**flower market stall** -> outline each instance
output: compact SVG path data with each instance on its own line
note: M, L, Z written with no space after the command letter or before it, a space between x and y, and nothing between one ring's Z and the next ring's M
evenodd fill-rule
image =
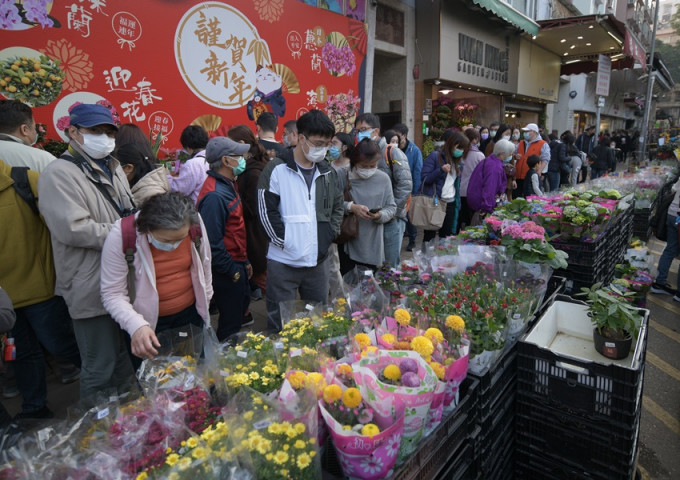
M355 270L346 275L343 295L327 306L300 301L282 303L283 330L276 336L243 332L219 344L211 330L171 332L172 350L143 363L137 375L139 388L121 396L104 396L87 409L74 409L68 419L27 434L5 451L0 479L279 479L349 478L354 479L514 478L535 478L539 471L554 479L586 472L599 479L630 478L637 446L646 345L647 313L643 308L651 281L652 261L645 243L631 239L635 179L617 179L548 197L514 200L487 217L482 226L466 229L460 235L431 243L398 269ZM629 352L617 341L628 342ZM596 339L604 336L602 349Z

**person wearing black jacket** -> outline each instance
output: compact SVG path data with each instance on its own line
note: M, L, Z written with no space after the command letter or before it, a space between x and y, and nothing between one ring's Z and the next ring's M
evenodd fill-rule
M567 154L567 149L565 144L561 141L552 133L549 136L550 140L549 145L550 149L551 159L548 165L548 175L550 191L554 191L558 189L560 184L561 172L564 169L569 165L570 158Z
M615 170L616 164L616 159L613 150L609 147L611 140L608 136L603 137L598 146L594 148L589 159L592 168L591 179L595 179L602 176L608 172L608 171Z

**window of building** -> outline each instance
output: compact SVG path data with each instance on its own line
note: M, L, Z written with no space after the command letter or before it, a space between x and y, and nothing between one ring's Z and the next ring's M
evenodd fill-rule
M387 42L395 45L404 46L404 12L387 6L378 2L376 13L376 39Z

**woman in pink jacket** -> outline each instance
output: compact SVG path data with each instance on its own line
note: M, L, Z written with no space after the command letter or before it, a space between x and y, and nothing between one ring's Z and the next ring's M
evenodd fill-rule
M101 265L101 294L104 307L130 336L132 354L140 358L150 358L158 354L157 348L161 346L155 333L192 324L202 327L210 324L208 305L213 293L212 287L210 246L203 223L190 198L176 192L172 192L151 197L143 204L134 222L122 218L115 223L104 244ZM128 279L128 265L124 251L123 238L134 230L136 252L133 257L134 275L134 297L131 301Z

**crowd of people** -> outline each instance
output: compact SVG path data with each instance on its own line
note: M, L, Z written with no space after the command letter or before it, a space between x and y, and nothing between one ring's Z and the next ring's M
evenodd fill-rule
M324 303L342 288L342 276L356 267L375 270L382 265L400 266L403 238L411 251L420 235L408 212L415 195L435 197L446 207L440 226L422 231L423 242L457 233L464 225L474 225L506 199L556 190L559 186L584 181L589 169L593 178L616 168L616 151L607 135L595 143L592 126L576 139L571 132L546 137L534 122L520 128L498 123L445 132L441 145L424 158L404 123L383 131L378 115L366 112L357 116L352 133L337 132L327 115L316 109L284 124L280 144L278 118L267 111L258 117L254 132L247 124L231 126L226 135L211 138L201 126L191 125L183 129L179 140L188 159L169 168L160 165L143 130L134 124L116 125L107 107L83 103L71 109L67 149L58 159L33 146L38 135L31 108L18 101L3 101L0 105L0 220L5 227L0 235L2 263L0 281L0 324L17 353L12 365L23 405L19 418L49 418L52 414L47 405L44 350L67 368L80 372L80 399L85 402L112 391L126 389L141 361L159 354L161 332L192 324L200 328L211 324L211 309L217 313L216 336L221 342L251 323L250 299L266 298L267 330L274 333L282 328L280 303L298 298Z

